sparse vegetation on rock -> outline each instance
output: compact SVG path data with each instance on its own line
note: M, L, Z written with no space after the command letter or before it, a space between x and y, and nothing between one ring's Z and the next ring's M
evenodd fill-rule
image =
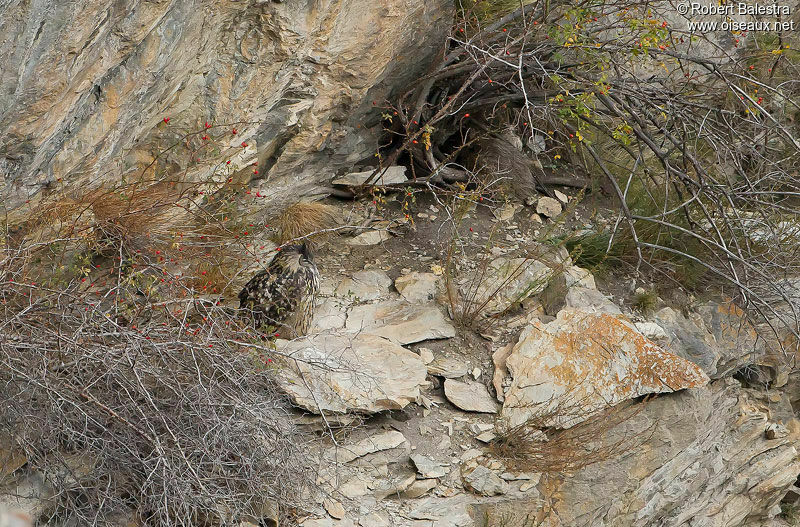
M310 7L290 2L106 5L105 0L79 0L70 10L27 3L0 8L0 23L11 43L0 68L0 182L0 527L70 526L337 527L624 527L708 525L775 527L793 521L800 500L799 335L800 288L796 38L790 33L692 32L670 3L622 0L409 2L350 0ZM279 270L312 260L299 305ZM261 313L303 315L282 328L248 322L256 303ZM243 302L236 296L254 275Z

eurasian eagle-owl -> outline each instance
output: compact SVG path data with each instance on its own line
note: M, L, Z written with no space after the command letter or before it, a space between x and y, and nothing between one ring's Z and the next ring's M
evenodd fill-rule
M240 308L251 314L255 328L278 332L287 331L290 338L303 335L308 331L313 315L314 302L319 288L319 273L309 247L304 243L300 245L292 245L281 248L269 266L252 277L239 294Z

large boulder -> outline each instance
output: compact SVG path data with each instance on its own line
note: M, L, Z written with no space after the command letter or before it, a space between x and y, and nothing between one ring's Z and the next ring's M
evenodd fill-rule
M329 333L321 333L312 336L278 344L278 351L286 358L287 367L278 370L277 375L280 385L298 406L315 413L335 412L340 413L351 412L370 413L401 408L416 400L420 393L420 386L426 383L427 368L418 355L380 336L367 334L354 335Z
M659 347L639 333L633 325L621 318L608 314L563 309L554 321L544 325L538 321L524 330L504 363L513 379L504 394L503 415L513 427L536 415L542 426L569 427L608 407L645 394L669 392L706 385L709 379L700 367Z
M667 338L666 349L697 364L712 378L719 378L731 374L738 369L750 364L756 363L765 351L765 342L750 323L742 310L732 303L707 302L698 307L696 312L691 313L687 316L668 307L662 309L655 313L654 320L665 332Z

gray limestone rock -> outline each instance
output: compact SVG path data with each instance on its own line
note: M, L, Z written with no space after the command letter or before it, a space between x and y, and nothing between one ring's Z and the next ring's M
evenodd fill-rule
M405 89L429 66L451 26L451 3L439 0L348 0L318 5L289 2L229 2L223 8L213 0L130 3L107 0L78 0L71 2L17 2L3 6L0 29L5 41L0 50L0 157L5 177L4 205L12 210L58 179L78 189L87 183L119 182L123 174L140 174L163 146L209 122L208 134L220 148L205 153L201 163L191 164L192 150L178 149L161 159L157 169L168 168L174 173L186 168L192 181L206 181L219 164L232 157L232 168L250 178L252 164L270 160L261 177L269 180L269 196L259 203L266 210L279 211L305 194L313 194L337 172L350 169L355 161L374 155L380 133L363 123L376 112L372 101L385 101L392 90Z
M331 333L321 333L289 342L279 341L279 351L296 359L278 372L278 382L296 404L314 413L325 412L343 413L350 411L369 413L390 409L399 409L416 400L419 395L420 386L426 382L427 368L416 354L380 336L365 334L356 335Z
M495 496L507 493L507 484L492 471L482 465L478 465L475 469L463 476L465 487L477 494L488 496Z
M438 462L426 456L419 454L413 454L411 459L415 466L420 477L424 479L435 478L439 478L444 476L449 472L450 468L449 466Z
M471 412L494 413L498 411L497 405L494 398L490 395L487 388L483 384L475 383L466 383L457 381L450 379L446 379L444 383L444 392L449 401L462 410Z

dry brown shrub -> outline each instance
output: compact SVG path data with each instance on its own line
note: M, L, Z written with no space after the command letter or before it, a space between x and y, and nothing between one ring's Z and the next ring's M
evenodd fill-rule
M156 302L153 297L130 292L124 279L97 293L84 289L79 280L73 280L62 290L4 280L0 296L0 437L10 438L11 451L24 455L25 463L12 468L11 479L39 478L48 490L40 522L72 521L79 525L113 525L122 512L147 525L220 525L268 515L268 509L303 507L302 492L313 484L309 471L305 435L294 426L289 404L275 387L273 368L264 345L248 346L254 337L249 330L238 325L235 312L202 298ZM0 491L6 493L25 487L13 484ZM137 303L144 308L138 312L129 308Z
M146 525L223 525L250 519L270 525L268 510L278 504L284 516L304 507L303 491L315 485L308 471L307 436L294 426L290 405L277 388L269 349L254 331L240 323L236 310L222 305L222 295L248 264L250 238L240 231L249 210L236 214L236 206L199 194L198 185L161 181L123 185L114 189L96 189L78 196L53 196L13 243L8 239L0 257L0 433L26 461L10 475L13 479L40 478L49 492L40 522L71 521L78 525L117 525L121 515Z
M652 433L653 428L630 435L623 434L620 438L612 438L608 432L629 420L643 410L649 398L639 402L627 401L592 414L587 414L581 401L567 394L556 405L544 404L539 406L525 422L515 426L500 424L496 437L489 446L494 456L505 461L517 470L542 473L546 475L569 475L585 467L620 455L647 440ZM552 427L551 423L561 415L579 416L585 414L585 420L571 427L562 429Z

